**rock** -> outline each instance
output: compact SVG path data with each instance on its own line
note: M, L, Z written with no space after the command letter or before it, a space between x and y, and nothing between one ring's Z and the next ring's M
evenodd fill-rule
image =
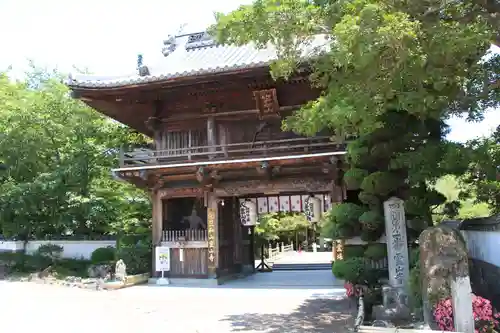
M42 271L38 273L38 277L40 278L44 278L48 277L51 274L52 270L52 266L49 266Z
M127 274L126 271L126 266L123 260L122 261L121 259L116 262L115 275L115 279L118 281L125 281L126 279Z
M97 265L90 265L87 271L89 277L92 278L103 278L110 274L111 270L111 265L105 264L101 264Z
M385 327L387 328L394 327L390 322L383 320L374 320L372 326L375 327Z
M406 307L397 307L387 308L382 305L374 306L372 310L373 316L377 321L388 321L395 324L405 322L407 322L411 315L410 310Z
M451 288L450 283L454 277L459 277L468 276L469 272L468 267L468 256L465 242L461 234L457 231L443 225L426 229L419 237L420 257L420 266L422 286L422 295L424 302L423 314L425 323L433 327L435 327L432 315L432 301L438 299L446 298L451 296Z

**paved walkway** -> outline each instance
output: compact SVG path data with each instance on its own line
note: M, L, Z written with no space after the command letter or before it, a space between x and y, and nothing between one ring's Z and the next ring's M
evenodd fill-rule
M332 260L332 252L299 252L293 251L295 252L290 252L276 260L275 263L284 264L300 264L321 263L330 264Z
M126 333L130 332L209 333L225 333L229 332L304 333L314 332L345 333L351 325L355 307L345 299L344 290L328 271L316 272L283 272L261 273L244 280L234 281L223 286L210 288L195 288L140 286L109 292L100 292L29 283L0 282L0 305L2 331L45 331L53 333L74 333L85 332L104 333L115 332Z

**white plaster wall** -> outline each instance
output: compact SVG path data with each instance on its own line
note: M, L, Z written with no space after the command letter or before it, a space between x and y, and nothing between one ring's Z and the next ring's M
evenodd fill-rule
M0 241L0 252L14 252L22 250L23 246L23 242L21 241Z
M500 267L500 256L498 252L498 249L500 245L500 231L465 231L461 231L465 239L470 257L474 259L478 259L489 263L498 267Z
M116 247L116 241L112 240L106 241L43 241L32 241L28 242L26 250L29 255L33 253L42 245L51 243L50 244L58 245L63 247L62 257L67 258L79 258L90 259L91 253L98 248L111 246L112 247ZM23 241L0 241L0 252L5 251L21 251L23 248Z
M346 239L345 241L345 245L363 245L369 243L362 240L361 241L361 237L357 236L350 239ZM384 234L380 239L375 242L379 243L386 243L386 237Z

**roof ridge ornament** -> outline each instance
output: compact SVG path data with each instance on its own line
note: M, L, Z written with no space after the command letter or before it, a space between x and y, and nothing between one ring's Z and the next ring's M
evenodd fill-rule
M188 35L188 39L185 46L186 50L190 50L199 48L210 47L216 45L216 43L214 39L207 31L206 31L195 33Z
M143 64L143 56L142 54L138 54L137 59L137 69L140 77L141 76L146 76L150 75L150 72L148 67L144 65Z
M164 47L162 48L162 52L165 57L166 57L172 53L173 52L174 52L177 46L177 41L175 37L176 36L168 35L166 40L163 41Z

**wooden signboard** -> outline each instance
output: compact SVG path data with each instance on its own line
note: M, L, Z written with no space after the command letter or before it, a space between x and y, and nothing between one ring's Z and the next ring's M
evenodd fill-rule
M218 252L216 246L217 242L216 241L216 222L217 224L216 217L216 208L207 208L207 222L208 244L208 271L214 274L217 266L217 258Z

